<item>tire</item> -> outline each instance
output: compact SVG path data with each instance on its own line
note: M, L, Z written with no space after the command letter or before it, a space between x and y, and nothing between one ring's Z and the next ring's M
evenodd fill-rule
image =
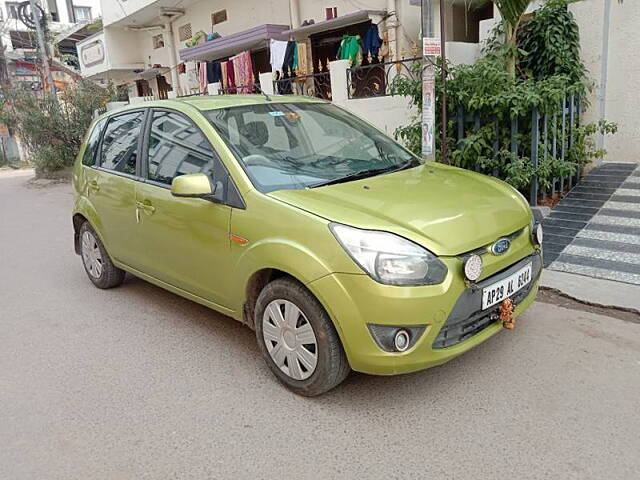
M123 283L125 275L124 271L114 266L106 250L99 237L89 222L85 221L80 227L79 234L80 247L82 263L89 278L94 285L99 288L104 289L112 288Z
M350 372L350 367L339 337L329 316L316 298L300 283L290 278L281 278L269 283L262 291L257 299L254 322L258 346L266 363L282 384L297 394L310 397L319 395L328 391L340 384ZM277 321L283 321L279 327ZM312 358L315 357L315 366Z

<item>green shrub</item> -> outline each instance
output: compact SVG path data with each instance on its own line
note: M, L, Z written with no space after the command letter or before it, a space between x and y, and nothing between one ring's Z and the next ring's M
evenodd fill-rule
M113 99L113 91L111 87L105 89L87 80L82 80L59 95L59 101L53 96L47 93L37 93L19 88L7 89L3 90L3 100L0 112L0 121L12 126L23 145L30 155L30 159L38 172L50 172L60 170L72 165L92 120L95 110L104 108L105 104Z
M559 111L563 98L571 95L580 96L583 104L591 85L580 57L578 26L567 6L571 0L549 0L531 19L521 25L517 35L519 59L515 81L506 67L504 46L500 38L505 25L499 23L486 45L483 58L471 65L447 65L447 130L448 163L499 177L523 191L536 176L543 191L548 191L552 184L552 179L575 174L581 167L606 153L596 149L593 135L615 133L617 126L608 122L581 125L573 129L573 141L570 147L567 141L564 159L559 158L559 146L554 157L551 142L543 143L542 127L540 133L538 166L534 167L530 157L532 111L537 108L541 116L548 114L547 131L548 138L561 136L561 123L559 118L555 125L551 116ZM391 87L393 95L408 96L418 111L422 111L422 65L417 63L412 66L412 76L396 77ZM395 135L413 152L420 154L422 138L420 115L408 124L397 129ZM443 90L440 75L436 75L436 159L440 160L441 102ZM479 128L466 122L464 138L457 141L457 112L461 106L466 116L480 119ZM517 118L520 124L516 138L519 147L517 153L511 150L511 121Z

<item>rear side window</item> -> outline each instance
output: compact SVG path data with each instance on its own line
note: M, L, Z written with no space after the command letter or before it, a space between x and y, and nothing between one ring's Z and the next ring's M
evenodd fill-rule
M148 156L148 179L169 185L175 177L186 174L199 173L212 174L214 179L223 179L226 175L226 171L214 152L208 141L196 126L187 118L179 114L165 111L154 111L150 130Z
M96 123L88 138L86 147L83 156L82 160L82 164L86 166L93 166L95 163L95 156L97 149L101 132L103 128L106 121L107 120L103 119Z
M109 119L102 141L101 156L100 166L106 169L134 175L136 172L136 162L138 154L138 141L144 116L144 112L133 112L116 116Z

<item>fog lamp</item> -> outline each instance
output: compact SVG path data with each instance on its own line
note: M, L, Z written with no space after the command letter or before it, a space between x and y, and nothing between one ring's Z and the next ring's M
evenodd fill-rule
M368 324L368 327L377 345L386 352L405 352L414 346L425 330L426 326L422 325L418 326L396 326L386 325Z
M394 345L397 351L401 352L405 351L409 347L410 341L409 333L406 330L402 329L395 334L394 341Z

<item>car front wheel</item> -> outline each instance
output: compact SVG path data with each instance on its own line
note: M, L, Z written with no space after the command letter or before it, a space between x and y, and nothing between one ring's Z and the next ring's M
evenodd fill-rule
M268 284L259 295L255 310L255 321L257 340L262 354L269 367L282 383L296 393L306 396L314 396L319 395L335 387L345 379L350 370L347 359L338 335L330 318L318 301L303 285L290 278L280 278Z

